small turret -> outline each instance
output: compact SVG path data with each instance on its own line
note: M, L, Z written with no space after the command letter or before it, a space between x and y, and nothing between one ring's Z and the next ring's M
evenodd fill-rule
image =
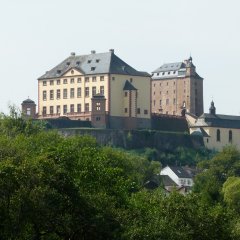
M214 105L214 103L212 100L211 105L209 109L209 112L210 114L215 115L216 113L216 109Z

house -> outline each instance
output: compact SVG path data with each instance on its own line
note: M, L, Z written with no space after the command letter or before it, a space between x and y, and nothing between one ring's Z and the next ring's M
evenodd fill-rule
M193 185L193 179L191 175L185 169L181 167L171 166L166 166L161 170L160 175L168 176L172 181L176 183L176 185L182 187L182 186L187 187L192 187Z
M130 129L139 128L151 128L151 123L150 119L151 113L150 103L151 95L151 77L147 72L137 71L117 56L112 48L109 52L99 53L93 50L90 54L77 56L73 53L60 63L40 77L38 79L38 118L42 119L57 118L65 116L73 120L87 120L91 121L94 127L107 128L105 127L114 128Z
M209 149L220 151L224 147L228 145L235 145L240 151L240 116L224 115L220 114L216 114L216 109L213 100L209 109L209 113L205 113L198 117L191 114L186 113L186 119L187 119L190 131L190 134L194 135L195 134L202 136L204 141L204 145Z
M183 115L187 112L191 113L199 117L203 112L203 78L199 76L194 65L192 61L192 56L190 58L182 62L168 63L161 66L152 72L152 113L158 114L179 115L179 116Z

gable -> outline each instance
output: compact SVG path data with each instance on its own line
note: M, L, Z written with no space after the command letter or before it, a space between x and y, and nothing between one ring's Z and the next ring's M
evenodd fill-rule
M79 71L79 70L75 68L72 68L70 69L61 76L68 77L80 75L83 75L83 73Z

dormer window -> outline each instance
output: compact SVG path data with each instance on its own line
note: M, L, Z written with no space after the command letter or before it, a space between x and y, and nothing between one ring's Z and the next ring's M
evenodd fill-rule
M165 72L163 72L162 75L165 75Z
M170 72L168 72L168 75L170 75Z
M99 63L100 59L96 59L96 63Z
M77 60L76 65L80 65L80 61L78 61Z
M96 68L97 67L91 67L91 71L94 71Z
M88 60L88 63L91 63L91 60Z
M66 65L69 66L70 64L70 62L67 62Z

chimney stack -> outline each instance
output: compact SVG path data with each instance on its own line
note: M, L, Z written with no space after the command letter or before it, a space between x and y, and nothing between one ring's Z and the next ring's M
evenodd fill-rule
M114 49L109 49L109 52L114 53Z
M75 52L71 52L71 56L75 56Z

